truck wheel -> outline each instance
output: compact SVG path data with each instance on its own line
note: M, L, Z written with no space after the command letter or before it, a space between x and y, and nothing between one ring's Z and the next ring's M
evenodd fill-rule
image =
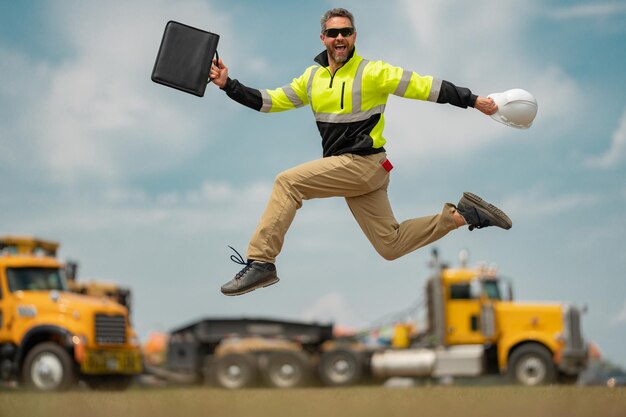
M130 387L134 380L134 375L104 375L94 376L96 375L85 378L85 382L91 390L108 391L124 391Z
M272 387L279 388L292 388L305 385L309 378L310 374L310 370L306 354L299 352L272 352L267 357L267 366L263 376L267 384Z
M509 360L508 373L509 379L522 385L529 386L533 386L549 384L554 382L556 378L556 370L552 361L552 355L545 347L535 344L528 344L519 347L514 351Z
M46 342L38 345L29 351L25 359L22 371L22 376L26 387L40 391L66 391L76 383L76 373L74 367L74 363L70 355L65 349L53 342Z
M258 372L255 357L250 354L228 354L214 361L212 375L215 383L222 388L233 389L237 389L249 387L254 385L256 381Z
M328 386L346 386L356 384L361 378L363 371L363 366L360 356L355 352L348 350L334 350L323 353L321 357L319 367L320 377L323 383Z

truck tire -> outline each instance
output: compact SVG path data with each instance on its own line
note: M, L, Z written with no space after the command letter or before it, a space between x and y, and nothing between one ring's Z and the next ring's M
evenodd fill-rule
M509 358L509 362L507 374L510 380L516 383L527 386L534 386L550 384L555 382L557 374L550 351L546 348L538 344L532 343L517 347Z
M239 389L254 386L257 380L258 369L255 356L251 354L240 354L228 354L222 357L216 359L212 365L212 380L217 386L228 389Z
M130 387L134 380L134 375L93 375L85 378L85 382L90 389L101 391L124 391Z
M273 352L268 354L267 358L267 365L263 370L263 378L268 386L276 388L291 388L305 386L310 377L310 368L307 355L301 352Z
M24 383L27 388L41 391L65 391L74 386L77 380L77 375L72 358L68 352L64 348L53 342L44 342L31 349L26 356L22 370L22 376Z
M363 373L363 365L361 356L357 353L350 350L340 349L326 352L321 355L319 367L320 377L325 386L346 386L353 385L359 382Z

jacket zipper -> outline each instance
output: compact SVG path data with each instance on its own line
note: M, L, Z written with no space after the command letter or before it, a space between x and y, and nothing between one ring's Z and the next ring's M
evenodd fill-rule
M326 69L330 74L331 76L330 81L329 88L332 88L335 75L343 66L337 69L333 75L330 70L327 66ZM340 103L340 107L343 111L344 105L344 98L345 84L345 80L342 84L341 98Z
M332 88L333 87L334 75L335 77L336 73L335 74L331 73L330 69L327 68L327 70L329 73L331 77L330 80L329 88Z
M345 84L345 80L342 84L341 97L340 107L343 111L344 105L344 98Z

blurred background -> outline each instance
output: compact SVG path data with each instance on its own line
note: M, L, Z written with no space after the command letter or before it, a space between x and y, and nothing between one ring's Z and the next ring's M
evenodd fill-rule
M259 114L236 103L210 84L203 99L152 83L150 76L165 24L171 19L220 34L219 52L233 77L255 88L275 88L300 75L322 49L319 18L329 7L347 7L356 17L358 54L450 81L482 95L521 87L535 94L540 107L536 121L530 130L514 130L474 111L390 97L387 107L386 149L394 167L389 194L398 220L440 212L443 202L457 202L463 191L472 191L504 209L514 221L512 230L456 231L436 244L442 259L455 263L460 250L468 250L471 262L493 263L514 282L516 299L569 302L589 308L583 319L584 336L597 343L604 358L626 366L626 215L626 118L624 68L626 64L626 4L622 1L529 1L515 3L485 0L471 2L390 0L382 6L379 2L198 1L54 1L0 2L0 233L33 235L61 242L60 257L78 260L80 277L121 283L133 289L133 323L142 341L153 331L165 332L206 316L257 316L310 320L357 329L413 304L424 291L431 247L390 263L373 251L342 199L306 201L289 232L278 265L280 284L242 297L223 297L218 288L241 268L231 262L229 244L243 253L267 200L276 173L321 155L320 139L309 108L275 115Z

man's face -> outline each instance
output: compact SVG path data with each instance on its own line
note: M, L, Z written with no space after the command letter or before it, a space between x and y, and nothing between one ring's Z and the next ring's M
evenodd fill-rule
M320 36L320 37L328 52L330 59L336 63L342 64L346 62L351 51L354 47L356 36L355 30L351 35L345 37L340 33L334 38L327 35L327 31L331 29L352 28L353 26L349 18L343 17L333 17L326 21L326 30Z

